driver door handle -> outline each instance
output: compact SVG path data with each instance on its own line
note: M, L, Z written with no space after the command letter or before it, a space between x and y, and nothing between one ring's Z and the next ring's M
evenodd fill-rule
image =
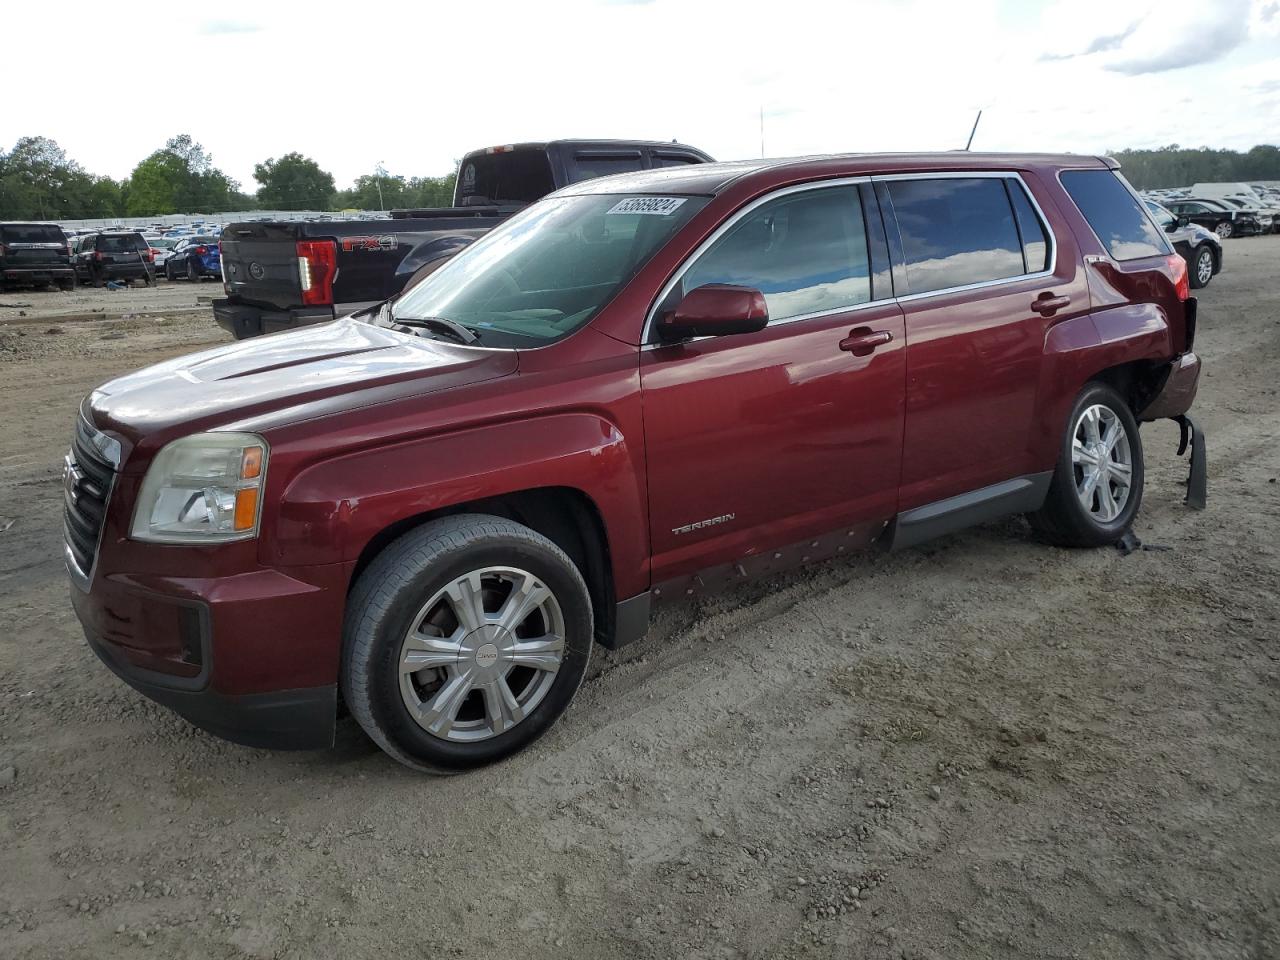
M860 357L868 356L874 352L877 347L890 343L893 339L891 331L874 331L867 327L859 327L852 330L849 336L839 342L839 349Z
M1059 296L1049 292L1044 292L1031 303L1031 310L1039 313L1043 316L1047 317L1069 305L1071 301L1069 296L1063 295Z

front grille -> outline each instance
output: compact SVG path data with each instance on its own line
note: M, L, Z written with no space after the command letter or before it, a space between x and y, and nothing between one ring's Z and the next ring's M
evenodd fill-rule
M78 421L72 446L64 461L64 528L67 560L70 573L87 586L93 572L109 499L119 461L119 444L94 428L81 416Z

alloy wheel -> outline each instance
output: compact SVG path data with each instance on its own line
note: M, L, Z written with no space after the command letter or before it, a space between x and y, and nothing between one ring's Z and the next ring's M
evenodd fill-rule
M1213 272L1213 256L1210 250L1204 248L1201 252L1197 260L1196 266L1198 283L1202 287L1210 282Z
M1215 229L1216 234L1221 238L1224 239L1231 237L1233 232L1232 222L1224 221L1219 223Z
M1085 409L1077 420L1073 433L1072 458L1077 496L1087 512L1095 519L1104 523L1111 523L1122 513L1129 499L1132 485L1133 465L1132 449L1123 423L1117 414L1106 405L1096 404Z
M401 698L413 720L431 735L454 742L474 742L498 736L526 718L546 697L564 660L566 628L561 606L549 587L529 572L511 567L486 567L464 574L436 592L417 613L399 649L398 664Z

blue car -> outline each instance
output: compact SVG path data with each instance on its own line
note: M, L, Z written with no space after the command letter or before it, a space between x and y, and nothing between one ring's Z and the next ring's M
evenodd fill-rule
M211 236L194 236L181 239L174 246L164 265L166 279L172 281L183 276L194 283L208 277L221 278L221 264L218 238Z

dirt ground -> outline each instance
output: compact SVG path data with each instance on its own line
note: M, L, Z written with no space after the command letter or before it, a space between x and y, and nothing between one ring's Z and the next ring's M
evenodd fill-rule
M1152 551L1065 551L1035 543L1022 519L1007 520L892 556L870 555L757 585L662 617L647 640L610 656L601 650L571 711L534 749L496 767L450 779L426 779L385 758L346 720L335 751L298 754L258 752L218 742L130 691L93 658L72 615L60 554L60 465L78 399L100 380L222 338L206 310L175 313L135 292L149 318L0 324L0 946L2 957L347 958L363 956L665 958L1274 958L1280 947L1280 237L1227 241L1228 268L1203 293L1198 347L1207 363L1197 410L1210 439L1210 509L1200 514L1184 508L1171 424L1144 428L1149 483L1136 530ZM81 293L89 311L117 293ZM59 293L4 297L56 305Z

